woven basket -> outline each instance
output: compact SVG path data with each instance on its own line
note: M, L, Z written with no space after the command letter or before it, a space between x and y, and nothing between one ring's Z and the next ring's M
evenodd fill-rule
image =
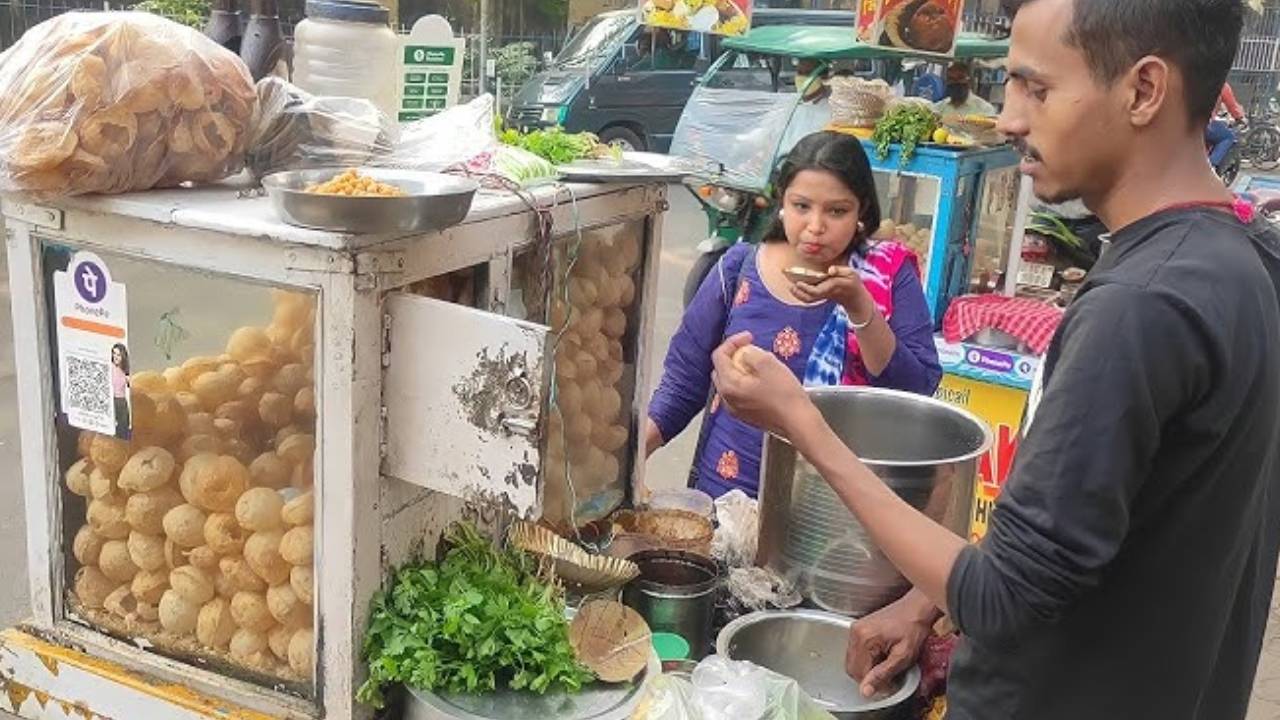
M710 557L714 530L710 520L690 511L671 509L635 511L623 511L614 520L626 532L649 538L662 549L682 550Z
M835 77L830 80L831 93L830 102L833 124L847 127L862 128L873 127L884 114L888 102L893 96L892 90L888 84L878 79L870 81L854 77Z

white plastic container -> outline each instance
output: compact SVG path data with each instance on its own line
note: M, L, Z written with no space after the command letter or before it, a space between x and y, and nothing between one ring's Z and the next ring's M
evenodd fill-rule
M389 11L378 3L361 0L307 0L306 18L295 27L293 83L305 91L317 95L350 97L368 99L391 118L396 118L397 90L396 69L400 44L397 36L389 26Z
M711 497L704 492L691 488L676 488L654 491L650 497L647 506L653 510L670 509L690 511L708 519L714 519L714 503Z

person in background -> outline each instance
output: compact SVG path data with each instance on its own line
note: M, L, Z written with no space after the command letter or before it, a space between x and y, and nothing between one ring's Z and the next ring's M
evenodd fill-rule
M1219 96L1219 100L1215 109L1215 116L1210 119L1205 131L1205 141L1210 150L1209 156L1210 164L1216 168L1220 165L1236 141L1235 134L1227 123L1217 118L1217 114L1226 113L1237 124L1244 122L1245 114L1234 93L1229 83L1225 83Z
M882 221L873 174L861 142L853 136L828 131L811 134L796 145L777 171L778 218L760 246L741 242L728 250L700 286L670 344L661 380L650 404L646 435L646 455L677 436L707 404L711 387L711 353L726 337L748 330L784 364L793 381L801 377L807 386L872 385L932 395L942 376L916 258L901 244L869 240ZM754 498L757 492L763 435L761 430L726 413L714 397L706 413L693 471L696 487L714 497L739 488ZM829 276L817 284L793 282L784 271L797 266Z
M964 63L954 62L946 69L945 91L946 97L934 104L934 108L942 117L944 121L969 115L995 116L996 110L992 104L972 92L971 81L972 81L970 67Z
M831 91L829 84L831 73L830 67L815 59L797 59L795 67L794 86L801 97L790 118L777 151L779 157L784 156L802 139L813 133L820 131L830 123L831 119L830 97Z
M790 372L746 335L732 337L712 354L722 403L744 421L782 434L813 464L883 552L914 586L902 599L852 625L847 666L869 697L914 662L934 622L945 611L961 632L948 680L946 720L1244 720L1248 707L1276 581L1280 529L1280 233L1229 192L1205 161L1202 135L1238 49L1246 12L1240 0L1005 0L1012 22L1006 103L997 128L1012 139L1037 196L1053 203L1080 197L1111 231L1110 244L1063 317L1032 390L1023 440L983 541L975 546L919 513L872 473L831 429Z

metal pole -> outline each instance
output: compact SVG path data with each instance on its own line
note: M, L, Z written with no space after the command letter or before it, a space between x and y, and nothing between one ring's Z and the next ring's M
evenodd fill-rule
M484 94L487 89L488 34L489 30L489 0L480 0L480 32L478 65L479 69L479 93Z

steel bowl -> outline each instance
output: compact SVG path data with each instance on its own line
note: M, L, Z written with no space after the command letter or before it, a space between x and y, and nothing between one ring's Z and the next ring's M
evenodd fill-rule
M896 690L887 695L869 699L862 696L857 683L846 674L844 661L849 630L854 621L844 616L813 610L758 611L734 620L721 631L717 639L717 653L733 660L745 660L793 679L821 707L842 720L897 720L910 712L910 700L920 685L919 667L912 667L900 679Z
M357 197L308 193L307 186L325 182L349 168L330 168L290 171L272 174L263 179L262 184L279 216L285 223L306 228L353 234L402 234L438 231L461 222L468 213L479 185L471 180L442 174L392 169L358 168L360 174L397 187L407 194L399 197Z

